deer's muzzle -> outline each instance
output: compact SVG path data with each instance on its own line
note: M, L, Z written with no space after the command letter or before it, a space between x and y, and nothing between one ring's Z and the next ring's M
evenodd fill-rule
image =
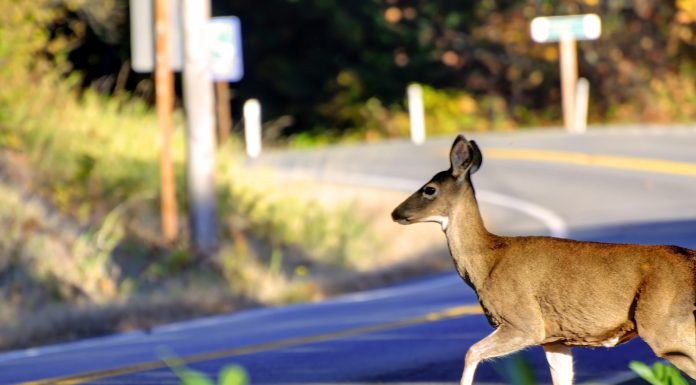
M411 223L407 215L406 216L398 206L391 214L393 221L397 222L400 224L404 225L409 224Z

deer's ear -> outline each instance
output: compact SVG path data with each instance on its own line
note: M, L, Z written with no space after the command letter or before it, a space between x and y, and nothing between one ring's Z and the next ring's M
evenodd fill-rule
M482 156L480 150L474 141L469 142L462 134L458 135L453 144L450 153L450 158L452 174L456 178L460 179L468 173L475 173L480 167L482 160Z
M476 142L472 140L469 143L470 148L470 152L472 160L469 173L471 174L475 173L480 167L482 163L482 154Z

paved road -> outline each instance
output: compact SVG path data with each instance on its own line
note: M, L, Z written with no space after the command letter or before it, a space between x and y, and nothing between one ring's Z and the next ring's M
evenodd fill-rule
M32 350L0 354L0 384L25 382L67 384L177 384L172 373L157 361L163 347L184 358L196 369L214 374L224 364L239 363L248 368L254 384L291 383L431 383L457 381L467 347L491 331L477 309L474 295L454 274L443 274L390 288L340 297L323 303L255 310L156 328L149 333L137 332ZM474 180L488 226L501 233L553 233L591 240L678 244L696 249L696 129L665 132L604 131L575 137L558 132L470 135L484 149L484 164ZM329 180L414 189L436 171L447 167L447 153L451 137L416 148L405 141L268 155L260 163ZM637 340L614 349L575 349L578 381L616 382L622 379L629 359L651 360L655 359L643 343ZM549 383L548 369L539 348L524 352L540 383ZM483 364L477 373L476 382L502 382L500 372L506 361Z

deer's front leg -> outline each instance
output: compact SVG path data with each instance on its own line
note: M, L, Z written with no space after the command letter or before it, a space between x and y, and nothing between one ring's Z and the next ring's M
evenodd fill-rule
M466 355L464 365L464 369L460 383L460 385L472 385L475 371L477 366L481 361L510 354L527 347L536 344L533 338L523 332L508 326L502 325L492 333L483 339L471 346Z
M549 344L543 346L546 356L548 362L550 367L553 385L572 385L574 376L573 363L571 348L560 344Z

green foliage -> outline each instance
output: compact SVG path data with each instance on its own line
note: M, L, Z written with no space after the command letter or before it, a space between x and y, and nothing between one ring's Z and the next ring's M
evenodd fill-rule
M219 385L244 385L249 383L248 375L242 367L238 366L225 366L221 371L219 375Z
M428 135L436 136L454 134L464 131L510 130L518 124L509 116L507 102L500 96L486 96L478 98L469 92L453 89L438 89L428 86L422 86L423 92L426 128ZM359 108L346 107L343 112L347 118L352 114L355 121L362 121L360 126L342 136L318 132L314 134L307 132L296 134L290 140L291 146L298 148L316 146L341 140L370 140L387 137L405 137L409 135L410 126L408 112L402 104L395 103L387 108L378 98L370 98ZM544 122L543 118L536 117L519 105L516 113L526 116L530 122Z
M175 373L180 380L182 385L213 385L216 383L209 378L204 373L187 368L181 359L176 358L164 358L163 360L168 367ZM220 370L217 385L245 385L249 384L249 377L246 371L243 367L236 365L227 365Z
M537 384L532 368L528 360L525 358L523 353L516 353L494 362L494 367L506 383L512 385L533 385Z
M537 383L531 366L522 353L517 353L495 362L494 367L506 383L514 385L533 385ZM631 361L629 367L643 379L653 385L688 385L688 383L676 368L671 365L657 362L651 367L639 361Z
M688 383L676 368L671 365L658 362L655 363L652 368L642 362L636 361L632 361L629 365L630 368L646 381L653 385L688 385Z

